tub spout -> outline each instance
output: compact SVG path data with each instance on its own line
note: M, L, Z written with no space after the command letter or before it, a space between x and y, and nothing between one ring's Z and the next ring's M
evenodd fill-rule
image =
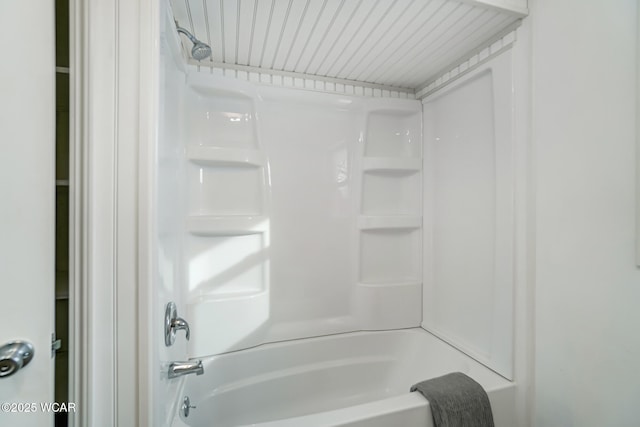
M197 375L202 375L204 372L202 361L198 360L197 361L179 362L172 362L169 366L168 374L168 378L175 378L181 376L195 373Z

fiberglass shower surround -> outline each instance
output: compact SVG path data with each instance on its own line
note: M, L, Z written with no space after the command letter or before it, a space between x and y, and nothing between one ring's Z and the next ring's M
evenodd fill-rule
M155 300L159 310L172 300L190 326L190 341L178 340L172 349L159 345L160 361L202 359L205 375L187 377L183 386L161 382L159 400L182 401L185 393L195 408L187 418L178 408L156 416L173 425L204 425L213 418L220 425L339 425L379 412L378 425L417 422L426 416L427 404L406 392L414 382L456 370L471 373L489 392L498 426L514 425L514 377L513 237L512 72L514 32L521 11L486 8L482 2L431 1L329 2L284 1L231 2L220 0L203 12L201 2L174 2L165 20L161 128L158 151L158 284ZM194 61L190 41L176 33L176 23L212 46L211 58ZM252 391L273 390L265 404L246 411L233 409ZM312 393L299 388L312 381L336 380ZM431 354L423 363L408 356L417 352ZM364 412L353 408L375 401L382 402ZM364 382L366 372L381 372ZM330 412L339 418L326 422Z
M419 325L421 290L421 104L414 100L340 98L333 95L291 92L203 75L189 75L186 94L188 123L186 181L189 198L186 220L189 233L185 240L188 295L191 322L210 327L192 327L191 355L197 357L250 347L261 343L365 329L405 328ZM213 332L215 340L205 338Z

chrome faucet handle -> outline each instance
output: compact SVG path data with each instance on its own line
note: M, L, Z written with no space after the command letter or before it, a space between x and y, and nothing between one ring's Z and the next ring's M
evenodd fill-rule
M181 330L185 330L186 332L186 339L189 340L190 338L190 331L189 324L183 319L179 317L178 317L172 320L172 329L175 331Z
M184 319L177 317L177 309L175 303L169 302L166 307L165 314L164 324L165 340L165 345L169 346L173 345L175 341L175 337L178 330L185 330L186 334L186 339L189 340L190 336L190 329L188 323Z

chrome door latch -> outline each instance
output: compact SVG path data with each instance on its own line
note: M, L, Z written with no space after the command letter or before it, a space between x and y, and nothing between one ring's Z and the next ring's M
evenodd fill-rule
M62 340L60 339L56 339L56 334L52 332L51 343L51 357L53 358L58 350L60 350L62 346Z

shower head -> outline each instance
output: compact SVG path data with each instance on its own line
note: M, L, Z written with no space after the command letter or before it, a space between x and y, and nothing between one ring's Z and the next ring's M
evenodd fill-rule
M191 51L191 54L193 58L199 61L205 59L211 55L211 47L195 38L192 34L183 28L177 26L177 31L186 35L189 39L194 45Z

